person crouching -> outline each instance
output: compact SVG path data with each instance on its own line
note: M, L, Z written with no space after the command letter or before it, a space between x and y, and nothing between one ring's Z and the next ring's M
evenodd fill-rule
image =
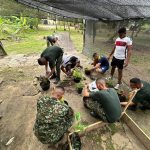
M69 128L70 128L73 122L74 114L72 108L65 104L60 102L65 92L64 88L60 86L58 86L53 90L52 95L52 97L44 96L40 98L37 102L37 112L36 119L34 127L34 133L38 140L44 144L50 144L51 147L57 147L59 142L60 144L62 140L64 145L67 139L65 141L64 138L65 138Z
M97 79L96 82L96 84L98 91L96 91L90 92L88 86L86 85L83 92L84 99L83 97L84 103L84 105L91 110L91 115L105 122L111 123L115 122L119 120L121 115L121 107L119 99L116 91L112 88L107 88L106 85L105 79Z

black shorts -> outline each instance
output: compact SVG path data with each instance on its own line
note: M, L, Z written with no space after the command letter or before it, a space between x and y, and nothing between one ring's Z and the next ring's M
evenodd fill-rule
M114 56L111 63L111 66L116 67L117 67L117 68L122 70L123 69L124 61L125 60L116 59Z

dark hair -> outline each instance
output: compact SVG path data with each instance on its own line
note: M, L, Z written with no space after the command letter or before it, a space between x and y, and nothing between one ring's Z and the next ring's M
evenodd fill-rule
M60 89L64 92L65 92L65 88L62 86L57 86L54 88L59 89Z
M78 58L74 56L72 56L69 61L72 62L76 62L76 61Z
M98 54L96 53L97 52L93 53L93 57L94 57Z
M43 65L43 63L40 57L38 60L38 64L41 65Z
M47 60L43 57L42 57L38 59L38 64L40 65L44 65L44 61Z
M127 28L123 27L119 29L118 32L119 34L126 33L126 29Z
M133 78L129 81L132 83L137 84L141 84L141 80L138 78Z

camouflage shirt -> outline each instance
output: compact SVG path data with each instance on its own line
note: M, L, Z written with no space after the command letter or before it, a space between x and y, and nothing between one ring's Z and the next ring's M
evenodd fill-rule
M37 112L36 121L34 127L34 132L37 138L44 144L56 144L62 138L64 134L72 124L73 120L73 111L70 107L65 104L61 103L56 99L45 96L45 97L40 98L37 103Z

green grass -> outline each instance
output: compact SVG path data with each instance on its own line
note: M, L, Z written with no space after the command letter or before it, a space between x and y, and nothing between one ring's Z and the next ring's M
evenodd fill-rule
M36 53L41 52L45 47L46 49L46 42L43 38L44 35L50 35L55 31L53 30L48 31L46 30L39 30L37 31L29 31L26 33L24 33L23 38L22 37L20 41L6 41L4 44L5 49L8 54L23 54Z
M45 28L42 26L38 29L40 30L34 31L32 30L25 33L21 35L21 40L17 41L10 40L6 41L3 42L4 47L7 54L29 54L42 52L46 47L46 41L42 38L45 36L47 36L53 34L55 30L55 28ZM78 51L82 51L83 47L83 35L80 33L79 33L73 29L71 29L70 34L71 39L73 42L75 46L75 47ZM64 32L63 28L59 28L56 32L58 33L60 32Z
M71 39L73 41L73 45L74 44L77 51L82 52L83 48L83 34L78 32L74 30L73 29L70 33Z

